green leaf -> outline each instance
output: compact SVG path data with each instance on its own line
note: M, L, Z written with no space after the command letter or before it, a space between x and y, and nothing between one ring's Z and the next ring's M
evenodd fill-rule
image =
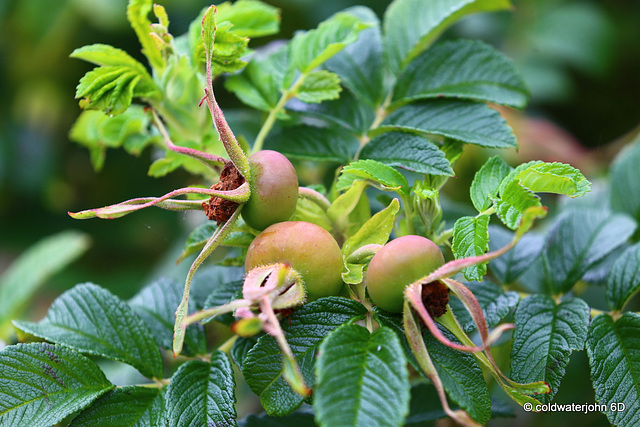
M579 351L584 348L590 317L590 307L580 298L569 298L556 305L552 298L542 295L534 295L525 298L519 303L515 315L515 329L511 354L511 371L513 380L522 383L528 383L538 381L546 381L552 390L549 394L540 396L540 400L544 403L550 402L557 392L565 372L572 351Z
M382 43L379 19L371 9L363 6L356 6L346 10L357 16L364 22L371 26L362 31L356 41L350 44L324 64L326 68L338 74L343 84L361 100L372 106L379 106L382 102L386 92L382 62Z
M351 163L343 167L341 171L341 176L338 180L336 187L338 191L344 190L350 186L349 180L340 179L346 174L353 175L357 177L371 181L380 185L382 189L388 191L392 190L402 195L408 196L409 192L409 186L405 177L393 168L382 163L372 160L360 160Z
M473 293L482 308L484 317L489 327L495 326L517 305L520 300L519 294L514 291L509 291L505 292L501 287L487 280L485 280L480 283L476 282L464 283ZM477 327L468 311L459 299L453 297L449 303L455 314L455 316L466 332L470 332L476 329Z
M84 408L101 395L114 388L96 364L87 358L65 347L44 343L10 345L0 352L0 426L43 426L56 424L69 415Z
M637 167L640 162L640 140L638 137L635 142L629 146L618 155L611 169L611 182L610 199L611 207L614 211L626 213L637 221L640 221L640 192L637 191L637 183L640 182L640 168Z
M500 184L512 169L500 156L493 156L485 162L475 175L470 188L471 201L478 212L482 212L492 206L493 202L493 198L497 195Z
M216 221L208 221L199 226L191 232L187 238L183 251L177 261L181 261L186 257L192 254L197 253L204 247L206 243L216 230L217 229L217 225ZM226 237L222 244L224 246L247 248L255 236L250 233L240 230L237 224L236 227Z
M524 81L513 63L494 48L479 41L465 40L458 40L439 43L413 60L399 78L394 91L394 101L399 104L422 99L445 97L490 102L523 109L528 100L529 94Z
M295 92L297 98L306 103L319 103L326 100L330 100L339 98L342 89L340 85L340 80L337 74L324 70L315 70L306 75L302 83Z
M41 240L26 250L3 274L0 278L0 338L5 337L3 330L10 320L21 312L25 305L42 285L53 275L64 268L85 252L91 244L88 235L75 231L64 231Z
M485 147L504 148L516 147L517 143L512 131L497 111L483 104L459 100L438 99L414 103L402 107L391 113L373 133L374 136L383 132L396 130L424 135L436 135Z
M243 267L231 267L216 265L203 267L198 270L193 280L191 292L192 299L195 303L197 309L202 309L207 300L216 289L231 282L243 280L245 272Z
M144 323L129 306L105 289L93 284L81 284L63 293L52 304L45 318L39 322L14 321L14 326L20 330L50 341L65 345L81 352L101 356L130 364L148 378L163 378L163 366L161 356L151 332Z
M343 231L355 227L354 233L369 218L367 217L359 224L354 225L352 215L358 216L359 210L358 208L362 206L362 200L366 198L364 191L367 186L367 182L360 180L355 180L346 192L342 193L335 199L327 210L327 214L331 221L338 229ZM368 200L365 208L369 209Z
M115 389L103 395L71 421L69 427L109 427L113 426L144 427L150 426L161 427L166 426L164 418L164 398L161 390L147 387L129 386Z
M529 190L520 185L519 181L516 179L511 181L495 201L495 210L500 220L508 227L514 230L518 227L526 210L535 206L542 206L539 197Z
M127 10L127 17L138 38L139 41L142 46L142 52L147 58L149 62L154 69L160 70L164 68L165 64L161 51L157 47L153 37L150 35L151 31L150 29L151 23L148 16L152 8L152 4L151 0L129 0Z
M320 356L316 365L316 372L318 380L314 395L314 405L320 426L402 426L409 409L409 376L400 342L394 332L390 329L382 327L371 333L364 327L350 324L340 327L327 336L320 348Z
M306 384L312 388L315 382L313 371L317 351L322 340L328 333L351 319L365 314L366 310L361 304L345 298L335 297L327 297L305 305L281 323L282 328L304 376ZM271 335L264 335L248 353L243 364L243 373L250 389L260 397L261 404L269 415L283 416L291 412L301 404L304 398L295 393L282 377L282 356L276 341Z
M622 214L613 214L599 210L581 210L569 210L559 218L549 231L547 236L543 259L547 281L554 293L561 293L569 291L576 282L581 279L588 269L596 264L611 252L626 242L636 229L636 223L627 216Z
M232 3L226 2L217 6L217 15L216 17L218 22L230 21L233 25L233 32L244 37L261 37L279 33L280 13L279 9L261 1L253 0L239 0Z
M242 297L242 292L243 280L236 280L224 283L217 286L206 299L203 306L204 309L220 306ZM232 313L227 313L215 317L215 321L225 324L230 325L236 320ZM207 323L206 319L201 323Z
M337 128L319 128L303 125L284 129L282 132L275 134L268 139L266 145L269 148L280 152L288 157L309 160L345 163L349 162L354 156L359 146L357 138L341 129Z
M606 288L609 307L613 310L621 311L630 298L640 290L640 242L626 249L624 253L617 259L610 272Z
M254 415L250 415L239 423L239 427L316 427L317 425L314 421L314 414L310 412L297 411L285 417L272 417L266 414Z
M233 30L233 25L229 22L220 22L215 33L215 43L213 44L212 63L212 71L213 75L218 75L224 73L231 73L239 71L246 66L247 63L241 59L248 51L247 47L249 42L249 38L241 36Z
M167 350L172 350L173 334L175 311L182 299L184 284L170 279L162 278L146 286L131 299L128 303L145 323L153 335L158 346ZM203 327L199 324L189 325L186 331L184 354L192 356L206 354L206 340ZM190 300L189 312L196 311L195 302Z
M232 367L227 355L217 350L212 356L210 362L196 361L190 361L182 365L172 377L166 393L166 415L169 427L179 427L188 425L227 426L236 426L235 393L234 395L235 384Z
M297 34L291 41L291 54L292 64L303 73L307 73L320 65L336 54L349 44L354 42L358 37L358 33L369 26L364 23L356 16L349 13L342 12L334 15L320 24L317 29Z
M633 313L624 313L616 322L607 314L598 315L591 322L586 343L587 352L591 369L591 378L595 392L595 398L598 403L608 407L603 412L612 424L621 427L629 427L637 425L640 415L640 315ZM625 405L621 410L612 407L612 403Z
M457 259L481 255L485 254L489 248L489 237L488 228L490 216L486 215L482 215L475 217L461 217L455 222L453 232L452 250L455 257ZM472 280L481 281L487 270L487 262L465 268L463 271L467 280Z
M114 47L109 45L101 44L94 44L75 49L70 55L70 57L80 59L101 66L123 66L136 69L141 73L146 73L146 68L140 63L123 50Z
M590 191L590 183L582 174L579 170L567 164L559 163L537 163L519 172L516 178L522 186L536 193L548 193L561 194L573 197L581 196Z
M427 49L444 30L456 21L468 14L480 12L502 10L510 7L510 2L506 0L433 0L426 8L422 0L395 0L386 10L383 23L384 31L385 58L392 71L396 74L423 51Z
M202 41L206 58L211 58L213 53L216 34L217 29L216 24L216 11L217 11L215 6L209 6L206 10L201 22L202 30Z
M505 254L491 261L489 266L494 276L499 280L501 284L512 284L539 258L542 252L544 244L544 239L542 236L529 233L521 238L514 248L513 248ZM495 226L489 226L490 241L489 244L491 252L507 245L513 238L513 234L501 227Z
M453 171L450 163L445 156L444 152L426 138L420 135L416 135L400 132L388 132L374 138L363 147L359 157L363 159L372 159L388 165L397 167L424 174L453 176Z
M240 370L243 370L244 361L249 351L256 345L258 341L264 334L260 334L250 337L238 337L235 341L233 345L230 353L233 361Z

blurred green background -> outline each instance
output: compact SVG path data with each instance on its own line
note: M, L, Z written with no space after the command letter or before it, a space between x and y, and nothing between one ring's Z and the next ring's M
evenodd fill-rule
M106 43L122 48L142 61L137 40L125 17L126 0L0 0L0 159L0 274L27 248L44 237L70 228L89 234L93 245L82 258L49 280L21 318L41 318L53 298L77 283L91 281L126 299L163 270L173 267L177 249L200 218L151 208L115 221L95 220L75 221L66 212L101 206L140 196L155 196L197 181L181 170L159 180L146 176L152 155L148 149L137 159L120 150L109 150L103 171L95 173L90 164L88 150L68 140L68 131L80 111L74 96L76 83L92 66L67 57L75 48L94 43ZM599 1L571 0L514 0L514 11L468 17L444 36L479 38L499 47L519 65L533 93L529 108L523 113L505 112L521 142L520 152L505 153L513 162L534 159L566 161L582 169L590 179L606 173L607 163L637 129L640 111L640 4L637 0ZM282 9L282 37L290 37L296 29L310 29L336 11L357 4L368 5L381 16L389 0L265 0ZM579 385L587 373L586 356L582 352L574 354L566 382L576 379L577 386L561 389L557 401L572 402L594 401L592 389ZM173 35L182 34L201 9L211 3L201 0L159 0L168 10ZM588 425L608 425L602 415L554 414L554 425L563 425L563 417ZM472 159L458 166L459 183L473 174L479 164ZM220 87L219 100L224 110L240 105ZM463 185L453 183L449 188L459 200L469 200Z

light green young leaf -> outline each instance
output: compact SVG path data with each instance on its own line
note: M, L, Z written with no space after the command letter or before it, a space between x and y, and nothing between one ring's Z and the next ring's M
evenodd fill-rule
M94 44L75 49L70 55L70 57L80 59L101 66L123 66L133 68L137 70L142 74L147 72L143 64L140 63L123 50L109 45L101 44Z
M425 135L436 135L485 147L505 148L516 147L517 143L514 134L505 121L497 111L483 104L459 100L438 99L419 102L401 107L389 115L376 130L370 133L374 136L384 132L397 130Z
M168 421L168 427L180 427L189 425L226 426L232 427L237 425L235 405L235 383L232 367L227 355L220 351L216 351L211 357L210 362L198 361L190 361L182 365L172 377L166 393L166 417Z
M210 58L212 55L214 48L214 43L215 41L217 28L216 27L216 7L212 5L207 8L201 22L202 30L202 42L203 44L205 57Z
M18 315L36 291L53 275L75 260L87 250L90 245L90 240L88 235L75 231L64 231L43 239L27 249L3 274L0 278L0 339L7 338L4 330L10 320Z
M128 386L115 389L101 396L86 409L73 419L68 427L83 427L114 426L118 425L130 427L165 427L164 412L164 398L163 393L160 389L146 387Z
M445 97L457 98L496 103L522 109L526 105L529 95L526 85L513 63L494 48L479 41L465 40L458 40L439 43L423 53L410 63L399 79L394 91L394 103L404 103L422 99Z
M400 132L388 132L374 138L363 147L360 153L360 158L376 160L390 166L400 167L415 172L426 174L452 176L453 172L451 164L447 159L444 152L423 136Z
M611 309L621 311L630 298L636 294L640 289L640 242L625 250L612 267L606 287L608 304Z
M302 83L298 88L296 92L296 97L302 101L308 103L319 103L326 100L330 100L339 98L342 89L340 85L340 79L335 73L324 70L315 70L306 75Z
M148 16L152 9L152 0L129 0L127 11L127 17L131 25L135 32L142 47L142 51L153 68L159 71L166 65L161 52L157 47L153 38L150 34L150 29L151 23Z
M307 73L320 65L336 54L349 44L354 42L361 31L369 26L361 21L357 16L349 13L342 12L334 15L320 24L317 29L298 34L291 40L291 54L292 64L303 73Z
M513 169L499 156L494 156L485 162L483 166L478 171L475 176L470 188L471 201L478 212L482 212L489 208L493 203L492 198L496 196L501 182L509 173Z
M410 189L407 181L405 177L393 168L377 161L373 160L358 160L343 167L341 171L341 176L338 180L337 187L338 191L342 191L349 187L351 183L349 179L341 180L347 174L371 181L381 185L382 189L389 191L394 191L401 195L408 196Z
M287 128L269 137L265 146L270 149L277 150L288 157L308 160L346 163L353 159L359 145L358 139L351 134L341 129L333 127L321 128L303 125Z
M65 345L81 352L100 356L130 364L148 378L163 378L163 365L161 355L152 334L144 323L129 306L105 289L92 284L81 284L63 293L52 304L45 318L39 322L13 321L14 325L17 329L47 340Z
M340 327L327 336L320 347L320 356L316 365L316 372L318 380L314 395L314 407L316 411L316 419L321 427L339 426L402 426L409 409L409 376L402 348L396 335L390 328L382 327L371 333L363 326L349 324Z
M386 10L383 23L384 33L385 59L393 72L397 73L403 69L423 51L427 49L444 30L456 21L468 14L480 12L502 10L510 7L510 0L432 0L427 8L422 0L395 0Z
M522 186L536 193L550 193L566 195L574 198L586 194L590 189L590 183L582 174L579 170L567 164L559 163L537 163L519 172L516 177Z
M542 206L539 197L529 190L520 185L518 180L513 180L506 187L500 197L495 202L495 209L498 216L505 225L513 230L517 229L523 216L527 209L536 206Z
M72 413L83 409L101 395L114 388L97 365L87 358L65 347L45 343L11 345L0 352L0 426L48 426L56 424Z
M522 383L527 383L537 381L546 381L551 389L550 393L540 396L541 402L546 403L551 401L558 390L570 358L572 351L579 351L584 348L590 316L589 306L582 300L578 298L569 298L556 305L552 298L542 295L532 295L520 301L515 314L515 329L511 354L511 371L513 380Z
M212 71L213 75L218 75L224 73L233 73L239 71L246 66L246 62L241 59L248 51L247 47L249 42L249 38L241 36L234 32L232 24L228 21L217 24L217 29L215 33L215 42L213 46L212 63Z
M596 401L600 404L604 405L608 408L604 413L611 424L621 427L635 427L640 417L640 316L635 313L627 312L615 321L607 314L598 315L591 322L586 343L586 347L591 369L591 377ZM612 403L624 405L624 409L620 410L611 406Z
M477 217L461 217L455 222L453 231L452 250L456 259L482 255L486 253L489 249L489 239L488 228L490 216L486 215L481 215ZM487 269L487 262L465 268L463 271L466 279L469 280L482 281Z
M280 13L279 9L261 1L255 0L239 0L232 3L225 2L217 6L217 16L216 18L218 22L230 21L233 25L233 32L244 37L258 37L271 35L279 33Z
M360 227L360 224L350 224L351 214L358 214L358 208L362 203L363 198L366 198L366 194L363 194L367 186L366 181L356 179L345 193L339 195L332 203L327 211L327 214L334 225L336 225L340 230L344 231L348 229L350 225ZM365 219L362 223L363 223L367 220Z

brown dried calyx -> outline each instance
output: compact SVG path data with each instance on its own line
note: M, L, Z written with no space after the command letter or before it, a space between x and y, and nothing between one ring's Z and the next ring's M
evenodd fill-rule
M422 301L429 315L434 318L439 317L446 313L446 307L449 301L449 290L446 285L439 281L423 284L421 294Z
M220 198L213 195L208 202L203 202L202 206L205 213L209 219L217 221L218 225L228 221L238 205L238 203ZM230 160L225 165L220 174L219 182L210 188L214 190L226 191L233 190L241 186L246 181Z

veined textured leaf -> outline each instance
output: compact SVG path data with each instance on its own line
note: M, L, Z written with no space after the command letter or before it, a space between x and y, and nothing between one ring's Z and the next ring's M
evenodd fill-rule
M305 305L282 322L282 328L303 374L307 385L312 388L315 382L313 371L317 351L322 340L328 333L351 319L365 314L366 310L361 304L348 299L336 297L327 297ZM294 392L282 377L282 356L275 340L272 336L266 335L259 339L257 344L249 351L243 363L243 373L248 384L252 391L258 395L263 406L269 415L283 416L290 413L301 404L304 398Z
M360 160L351 163L343 167L341 171L341 178L345 174L353 175L360 178L375 182L381 185L383 189L396 191L397 193L409 196L409 186L405 177L393 168L382 163L372 160ZM343 185L339 177L337 184L338 191L346 190L351 184Z
M316 70L307 74L296 92L297 98L306 103L319 103L323 101L335 99L339 98L342 89L340 85L340 80L337 74L331 72L326 70Z
M80 59L101 66L123 66L133 68L137 70L142 74L146 74L147 72L145 67L123 50L109 45L101 44L94 44L75 49L70 55L70 57Z
M292 64L303 73L307 73L320 65L336 54L349 44L354 42L361 31L369 26L364 23L356 16L349 13L342 12L334 15L320 24L317 29L298 34L291 40L291 54Z
M395 130L426 135L436 135L467 143L488 147L501 148L517 147L517 143L512 131L498 112L483 104L459 100L438 99L418 102L401 107L389 115L373 133L374 136L383 132Z
M235 280L233 281L219 284L211 293L207 298L204 304L203 308L210 308L219 306L231 302L231 301L242 297L242 292L243 280ZM227 313L215 317L215 321L229 325L235 321L235 318L232 313ZM205 320L201 323L205 323L209 320Z
M421 0L395 0L386 10L384 18L384 34L385 58L392 71L396 73L402 69L423 51L427 49L440 34L449 26L462 17L471 13L500 10L508 8L510 4L508 0L433 0L427 5Z
M637 293L640 289L640 242L626 249L616 261L611 270L607 284L607 300L609 305L612 310L622 310L631 297Z
M93 284L80 284L60 295L52 304L45 318L39 322L14 321L14 326L20 330L50 341L65 345L81 352L101 356L130 364L149 378L163 378L163 366L160 353L152 334L144 323L129 306L105 289Z
M229 267L218 265L215 265L201 268L197 271L193 281L191 291L192 299L195 303L197 309L203 309L206 301L212 293L221 286L230 282L242 280L244 276L245 272L243 267Z
M519 294L514 291L509 291L505 292L501 287L485 279L482 283L474 282L464 283L471 290L481 306L488 326L492 327L496 325L517 305L520 300ZM467 333L476 329L477 327L471 316L460 300L456 298L452 298L449 303L454 312L457 319Z
M72 413L83 409L101 395L114 388L96 364L87 358L67 348L46 343L10 345L0 352L0 426L47 426L54 425Z
M167 350L172 350L174 318L176 309L182 300L184 283L164 278L154 282L144 288L130 300L129 304L146 324L160 347ZM203 327L199 323L187 327L185 338L184 354L190 356L206 354L206 340ZM190 302L190 312L196 311L195 303L192 298Z
M611 169L611 191L610 195L611 207L614 211L626 213L633 217L636 221L640 221L640 192L637 191L637 183L640 182L640 168L637 167L640 163L640 138L637 138L634 143L621 152L615 160Z
M258 341L264 334L260 334L250 337L238 337L234 343L231 350L230 354L233 361L241 371L243 369L244 361L248 352L256 345Z
M297 411L285 417L273 417L266 414L254 415L250 415L239 422L239 427L317 427L317 425L314 421L314 414L310 411Z
M512 169L500 156L494 156L485 162L475 175L470 190L471 201L478 212L482 212L490 207L493 203L492 198L497 195L500 184Z
M452 250L455 257L457 259L481 255L485 254L489 248L489 237L488 228L490 217L487 215L481 215L476 217L464 217L460 218L455 222L453 232ZM487 263L482 263L467 268L463 270L465 277L469 280L481 281L486 273Z
M202 249L218 227L216 221L207 221L199 226L190 233L185 242L184 248L178 260L181 261L186 257L192 254L197 253ZM255 236L247 232L240 230L237 222L236 225L232 231L227 235L222 244L224 246L247 248Z
M592 320L589 330L586 346L591 368L591 375L596 401L601 404L607 405L607 409L604 413L612 424L620 427L629 427L636 426L640 420L640 315L633 313L624 313L616 322L607 314L599 315ZM624 409L613 408L612 403L624 404Z
M142 46L142 52L147 58L152 67L159 70L165 66L165 62L160 51L157 47L153 38L150 34L150 27L151 23L148 16L152 9L152 0L129 0L127 10L127 17L138 38L139 41Z
M409 377L400 342L392 330L382 327L370 334L368 330L361 326L349 324L341 327L329 334L320 347L320 356L316 365L318 381L314 395L314 404L320 426L402 426L409 409Z
M2 330L14 316L16 316L37 290L48 278L65 267L76 259L87 250L91 242L87 235L76 231L65 231L43 239L25 251L3 274L0 278L0 339L2 335Z
M517 229L526 210L532 207L538 206L542 206L539 197L529 190L520 185L517 180L513 180L506 188L504 193L500 195L500 198L495 201L495 209L499 218L505 225L513 230Z
M190 361L182 365L172 377L171 382L167 389L166 398L166 417L168 421L168 427L180 427L189 425L224 426L236 426L235 393L234 395L235 384L232 367L227 355L222 352L218 351L213 354L209 363L202 361Z
M394 101L399 102L408 102L420 99L443 97L460 98L495 103L523 109L528 100L529 94L525 82L512 62L501 53L492 47L479 41L458 40L439 43L413 60L399 78L394 91Z
M530 233L521 238L515 247L503 255L491 261L489 266L496 278L503 284L509 284L513 283L527 270L531 267L535 260L537 260L541 254L544 246L544 240L543 236ZM490 239L489 246L492 251L497 250L510 242L513 237L512 233L499 226L489 226Z
M550 393L539 397L543 403L550 402L557 392L563 377L572 351L579 351L584 348L589 322L590 308L584 301L578 298L567 299L556 305L552 298L542 295L528 296L520 302L515 314L515 321L516 327L513 337L513 342L511 356L511 371L513 380L522 383L528 383L538 381L546 381L552 389Z
M637 225L631 218L622 214L613 214L599 210L581 210L569 210L560 217L547 234L543 260L548 283L550 283L554 293L567 292L586 272L589 268L599 262L608 254L626 242L633 234Z
M161 389L145 387L130 386L115 389L101 396L71 421L69 427L109 427L116 426L139 427L165 427L164 410L164 397Z
M424 174L453 176L451 164L443 152L433 143L423 136L400 132L388 132L374 138L363 147L360 153L360 159L372 159L388 165L397 167Z
M526 168L517 174L516 178L522 186L536 193L548 193L561 194L572 197L577 197L586 194L590 189L590 183L582 174L579 170L567 164L559 163L538 163Z
M302 125L285 129L281 132L269 137L266 143L266 147L280 152L288 157L320 161L326 161L344 163L349 162L353 157L359 146L359 142L355 136L338 128L320 128Z
M371 106L377 106L381 104L385 95L384 73L382 62L382 43L379 19L371 9L361 6L354 6L346 11L360 17L362 21L372 26L361 32L357 40L347 46L340 52L325 63L325 67L339 75L344 85L356 95L358 99L364 101Z

